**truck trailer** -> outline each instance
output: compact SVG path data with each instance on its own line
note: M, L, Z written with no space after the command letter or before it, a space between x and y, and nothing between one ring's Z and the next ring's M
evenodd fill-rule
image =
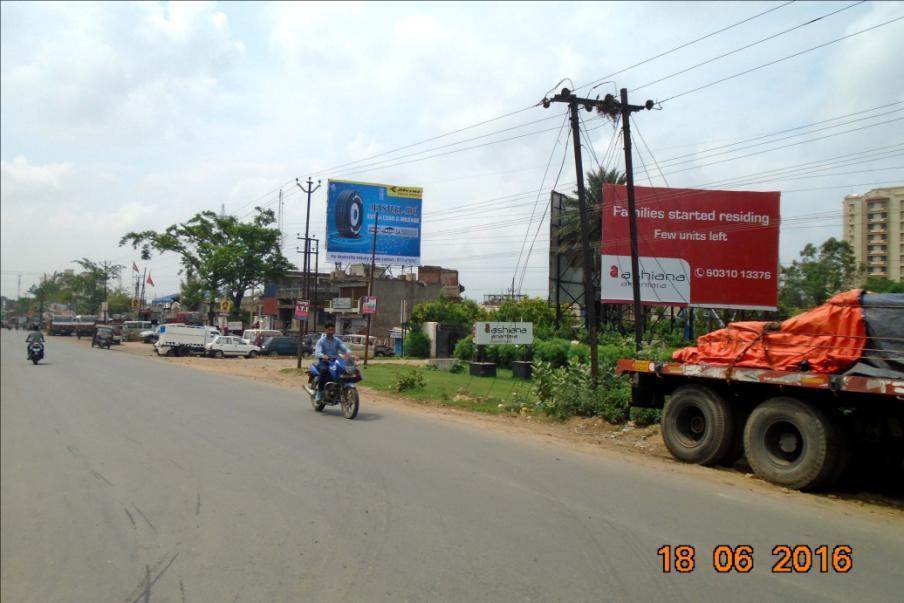
M884 483L904 485L904 294L870 295L855 291L835 296L824 305L780 323L735 323L700 338L697 346L676 351L671 362L625 359L617 362L617 373L631 376L633 406L662 409L661 433L667 449L679 461L707 465L732 465L743 456L755 474L771 482L793 489L825 488L839 482L854 464L881 476Z

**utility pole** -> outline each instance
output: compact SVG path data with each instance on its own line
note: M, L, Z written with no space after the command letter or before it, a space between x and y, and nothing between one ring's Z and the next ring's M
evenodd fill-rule
M603 100L577 97L568 88L564 88L552 98L544 98L542 104L546 109L554 102L568 103L572 130L578 193L582 245L584 294L591 351L591 373L595 382L598 377L597 332L598 328L596 306L597 296L593 286L593 278L594 264L589 241L589 229L585 187L581 155L580 122L577 109L581 106L588 112L595 110L613 116L621 114L625 123L631 112L645 109L650 110L654 105L653 101L648 101L642 106L627 105L627 89L621 89L621 102L616 101L611 94L607 94ZM626 166L629 201L629 222L631 226L632 278L635 313L639 313L640 306L639 281L636 235L636 216L634 212L634 196L632 167L630 161L630 129L625 131ZM635 329L636 345L639 350L643 329L641 322Z
M46 273L42 275L42 284L40 289L40 293L39 312L38 321L39 329L43 325L44 303L45 298L46 278Z
M280 250L281 246L283 237L283 192L281 188L279 189L278 208L278 220L277 218L278 228L280 233L279 237L280 243Z
M318 296L319 282L319 241L316 236L313 237L315 262L314 279L314 285L313 296L311 300L311 305L313 312L313 330L316 331L318 324L317 325L319 302Z
M145 287L147 272L147 267L145 267L142 275L142 279L140 284L139 307L139 318L141 310L144 306L145 298Z
M377 238L378 229L379 213L375 212L374 233L372 244L372 250L368 289L368 297L373 296L373 287L375 267L375 258ZM367 366L372 317L373 315L369 313L367 317L364 356L364 365Z
M305 241L303 265L303 271L304 295L309 301L310 285L309 281L310 277L310 235L309 231L310 217L311 195L321 187L320 180L316 181L318 182L315 188L312 180L309 176L307 180L307 188L303 187L296 177L296 184L299 189L307 195L307 204L304 241ZM299 323L300 332L307 330L307 321L305 320L303 328Z
M628 103L627 89L623 87L620 91L620 102L616 102L613 96L607 94L602 111L612 116L619 114L622 122L627 188L632 276L633 310L635 322L635 349L639 352L642 346L642 341L644 330L644 318L640 291L638 242L633 167L630 127L630 115L634 112L653 109L654 102L648 99L644 105L632 105Z
M103 263L103 281L104 285L103 306L103 321L105 325L107 322L108 310L107 306L108 298L108 278L109 262L105 261Z

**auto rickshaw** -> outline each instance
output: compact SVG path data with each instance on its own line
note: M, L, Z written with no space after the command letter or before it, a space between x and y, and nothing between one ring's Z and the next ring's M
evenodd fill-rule
M91 344L92 347L97 347L110 349L113 343L114 335L114 329L112 326L104 325L98 325L95 329Z

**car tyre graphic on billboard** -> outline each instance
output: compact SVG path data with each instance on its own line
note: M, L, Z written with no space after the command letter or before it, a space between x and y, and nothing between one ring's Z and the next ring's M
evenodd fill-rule
M336 202L334 218L339 235L346 238L358 238L362 227L364 214L363 207L363 203L360 196L357 191L353 189L342 191Z

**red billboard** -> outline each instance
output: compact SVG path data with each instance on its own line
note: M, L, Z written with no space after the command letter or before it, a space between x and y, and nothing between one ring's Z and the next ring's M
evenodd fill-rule
M778 256L780 213L780 193L635 187L635 210L637 221L641 300L647 304L766 310L776 310L778 297ZM627 193L625 185L603 184L601 299L609 303L625 303L633 300Z

